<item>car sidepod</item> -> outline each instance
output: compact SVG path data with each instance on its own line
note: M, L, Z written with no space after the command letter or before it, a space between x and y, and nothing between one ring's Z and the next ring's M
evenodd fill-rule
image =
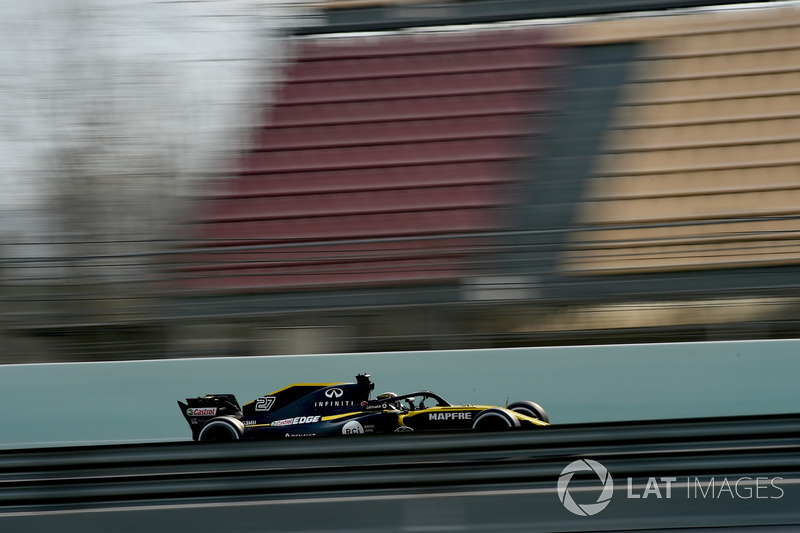
M376 433L384 433L393 431L397 425L397 417L392 413L380 412L364 412L348 414L341 416L335 416L327 417L326 421L329 425L330 434L349 436Z
M256 439L273 438L293 438L344 435L346 436L386 432L389 427L393 428L390 420L381 412L366 413L358 411L325 416L321 415L308 415L281 419L260 423L255 420L244 420L246 438Z
M500 429L532 428L550 425L537 419L503 408L491 406L473 406L461 406L435 407L411 411L399 416L399 424L407 430L420 431L437 431L481 429L485 424Z
M435 407L411 411L399 417L400 425L416 431L462 430L472 429L473 419L486 407L478 406L454 406L452 407Z

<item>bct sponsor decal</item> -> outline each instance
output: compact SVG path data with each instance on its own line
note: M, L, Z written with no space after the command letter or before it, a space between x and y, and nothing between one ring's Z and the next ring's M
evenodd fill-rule
M203 408L189 408L186 412L188 416L214 416L217 412L217 408L210 408L207 407Z
M472 420L472 412L434 412L429 414L429 420Z
M332 388L325 391L325 396L332 399L335 398L337 399L342 397L344 393L343 393L342 389L338 388Z
M321 417L319 416L304 416L298 417L285 419L272 422L270 426L283 426L303 424L314 423L319 422Z
M358 421L352 420L354 421L347 422L342 428L342 434L346 435L359 434L364 434L365 432L364 427Z

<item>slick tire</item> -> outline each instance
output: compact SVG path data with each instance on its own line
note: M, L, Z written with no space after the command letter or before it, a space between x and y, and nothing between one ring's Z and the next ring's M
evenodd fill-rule
M225 442L239 440L242 438L244 431L244 425L238 419L231 417L219 417L211 420L203 427L198 435L198 442Z
M502 409L496 408L491 408L480 412L473 420L472 429L478 431L499 431L508 430L520 427L520 421L510 413Z
M539 404L529 401L518 401L520 402L515 402L508 406L508 409L526 416L537 419L541 421L549 423L549 418L545 410Z

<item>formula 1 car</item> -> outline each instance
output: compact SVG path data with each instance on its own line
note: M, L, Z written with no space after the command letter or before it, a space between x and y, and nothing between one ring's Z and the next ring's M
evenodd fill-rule
M378 433L398 433L420 431L466 430L490 431L535 428L549 425L548 415L538 404L526 401L516 402L504 407L469 405L452 405L433 392L423 391L400 395L385 393L370 399L374 386L368 374L358 374L355 383L307 383L295 384L258 398L241 407L233 394L214 394L178 401L182 413L191 428L193 441L228 441L244 439L258 439Z

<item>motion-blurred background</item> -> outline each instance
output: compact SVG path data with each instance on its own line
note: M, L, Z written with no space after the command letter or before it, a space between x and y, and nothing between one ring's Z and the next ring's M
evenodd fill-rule
M0 125L0 363L472 348L545 345L796 338L800 329L800 2L735 3L601 0L479 0L427 3L393 0L342 0L326 2L99 0L0 2L0 71L3 118Z

